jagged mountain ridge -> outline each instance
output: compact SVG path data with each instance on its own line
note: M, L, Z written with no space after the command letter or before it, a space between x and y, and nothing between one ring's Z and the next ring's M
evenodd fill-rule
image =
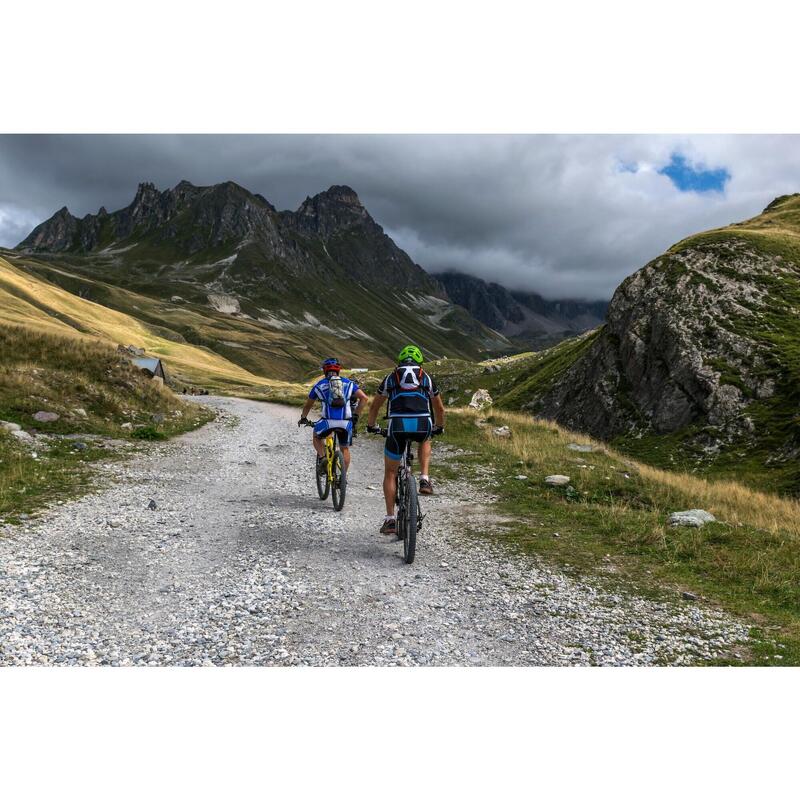
M444 298L445 294L437 282L400 250L372 218L350 186L336 186L306 199L296 211L278 211L262 195L253 193L231 181L206 187L197 187L184 179L172 189L160 191L151 183L140 183L131 205L109 214L104 208L80 218L74 217L65 206L36 228L15 249L27 253L91 253L116 245L122 247L134 238L150 245L161 245L191 259L197 254L233 243L240 249L255 245L271 256L296 261L302 267L305 255L294 246L291 233L328 243L353 230L369 239L373 259L381 258L390 269L366 275L364 258L356 258L350 266L359 278L370 278L404 289L424 290Z
M91 298L100 282L165 301L208 309L302 339L291 343L292 353L280 353L284 366L290 359L309 366L320 354L319 347L362 359L371 354L390 359L399 343L414 339L432 356L455 355L469 358L513 349L507 340L449 301L445 288L400 249L369 214L352 188L338 185L305 200L296 211L278 211L265 198L231 182L202 188L185 181L162 192L151 183L141 183L131 204L113 213L102 210L79 219L64 208L33 230L16 251L36 257L30 268L44 271L51 265L47 278ZM113 292L103 290L104 302L120 302ZM224 354L242 363L249 356L228 351ZM222 345L210 338L199 342L220 351ZM323 340L304 343L310 330ZM162 314L159 323L169 325L172 314ZM195 333L176 326L181 336ZM249 360L246 368L259 370Z
M549 301L537 294L509 290L499 284L457 272L446 272L436 276L445 288L451 300L465 308L482 323L516 341L538 347L544 346L596 327L602 323L608 305L606 301L557 300Z

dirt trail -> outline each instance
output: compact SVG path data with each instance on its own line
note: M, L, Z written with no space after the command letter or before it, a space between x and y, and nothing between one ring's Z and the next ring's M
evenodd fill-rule
M0 530L0 664L361 664L540 665L686 663L723 654L746 639L746 628L728 617L685 603L665 603L605 590L476 539L462 529L463 507L481 502L478 488L439 484L439 495L423 499L427 517L414 565L404 565L400 543L389 543L376 531L382 519L382 442L365 436L356 441L346 507L339 515L315 496L309 431L296 428L297 410L235 399L201 398L221 411L218 421L127 462L103 465L109 488L49 511L24 527ZM147 510L152 497L158 510Z

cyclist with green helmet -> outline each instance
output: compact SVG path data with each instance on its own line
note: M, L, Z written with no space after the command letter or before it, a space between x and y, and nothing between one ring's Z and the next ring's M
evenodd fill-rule
M431 437L434 432L443 432L445 409L441 394L432 377L422 369L423 357L421 350L416 345L408 345L401 350L398 356L398 367L383 379L371 404L369 412L367 430L374 433L380 432L380 428L375 425L380 408L388 401L388 431L384 455L385 468L383 489L386 506L386 515L380 532L389 535L396 533L395 506L395 476L398 463L402 458L408 440L419 442L418 456L421 470L419 492L426 495L434 494L429 474L431 451Z

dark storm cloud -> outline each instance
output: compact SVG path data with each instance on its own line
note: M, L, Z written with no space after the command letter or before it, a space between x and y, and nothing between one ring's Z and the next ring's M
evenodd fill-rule
M428 271L456 269L551 297L608 298L620 280L685 235L756 214L776 195L800 190L800 137L784 136L348 136L87 136L0 136L0 245L14 245L36 224L65 204L79 217L104 205L109 211L129 204L139 181L152 181L164 189L185 178L199 185L231 179L265 196L279 208L296 208L303 199L336 183L352 185L378 223ZM677 158L691 170L723 172L729 177L722 192L683 191L662 170Z

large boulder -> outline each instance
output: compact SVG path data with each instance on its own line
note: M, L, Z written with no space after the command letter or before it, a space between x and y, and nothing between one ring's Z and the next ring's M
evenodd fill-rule
M669 522L671 526L675 526L694 527L698 528L710 522L715 522L716 518L711 513L701 509L690 509L690 510L675 512L670 515Z
M493 403L490 393L485 389L477 389L472 396L469 406L470 407L477 410L482 410Z
M223 293L210 293L207 297L210 306L220 313L232 315L241 313L241 307L238 299L231 295Z
M43 423L49 423L57 421L60 417L59 413L47 411L39 411L33 414L33 419L38 422Z

